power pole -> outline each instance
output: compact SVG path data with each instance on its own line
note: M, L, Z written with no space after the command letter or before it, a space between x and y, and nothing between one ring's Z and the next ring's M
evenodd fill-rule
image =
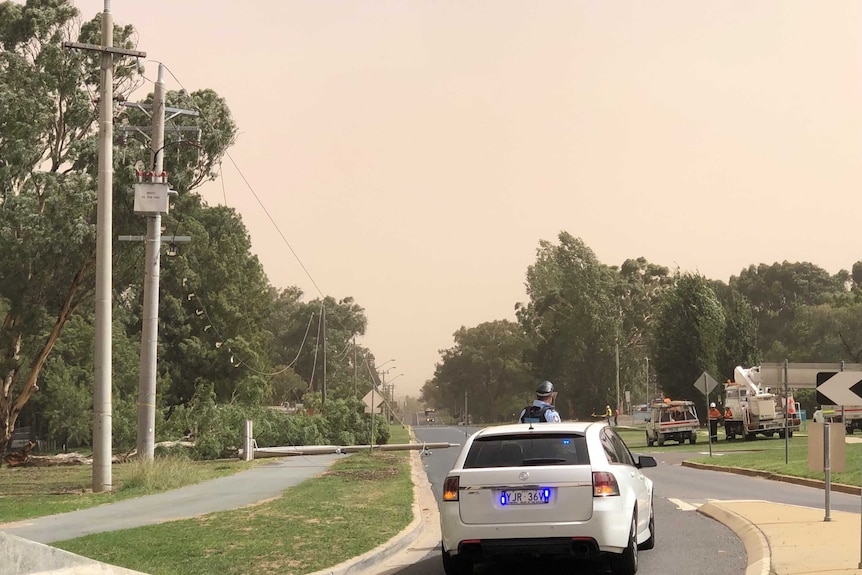
M139 390L137 410L137 453L139 458L150 461L154 459L155 391L155 382L157 370L158 312L159 305L161 214L157 212L147 216L147 238L145 248L145 276L143 301L142 337L139 367ZM167 178L164 172L164 113L165 99L163 75L163 65L159 64L152 105L152 115L151 148L153 159L151 183L167 184Z
M649 389L650 385L649 374L649 357L646 357L646 400L645 402L649 409L650 399L650 393Z
M113 54L139 57L147 57L145 52L113 48L113 23L110 0L104 0L101 24L101 46L71 42L64 43L65 47L101 52L100 83L97 214L95 309L94 390L92 490L96 492L112 491L112 471L111 467L112 449L112 346L112 244L113 128Z
M616 374L616 409L615 414L621 411L620 394L620 368L619 345L618 340L615 344L615 352Z
M323 368L322 391L322 403L325 404L327 391L326 386L327 365L326 356L326 326L325 315L326 309L324 300L324 304L322 307L322 324L323 346Z
M354 367L353 374L353 379L354 397L357 398L357 357L356 342L356 338L354 334L353 339L353 363Z
M135 199L134 212L147 216L147 233L145 247L145 275L143 301L142 336L139 369L139 389L137 407L137 453L139 458L149 461L154 459L154 439L157 361L160 261L162 240L161 231L161 215L169 210L168 199L171 193L164 168L165 112L172 111L172 117L179 114L198 115L197 112L172 108L168 110L165 105L164 66L159 64L152 103L151 134L150 146L152 154L152 165L149 171L137 172L138 181L135 186ZM189 237L170 237L171 244L177 241L189 241ZM143 132L142 127L133 127L136 131ZM119 239L135 239L133 236Z

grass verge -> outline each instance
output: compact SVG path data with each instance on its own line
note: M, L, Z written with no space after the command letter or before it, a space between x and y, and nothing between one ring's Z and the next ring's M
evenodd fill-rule
M244 462L236 460L196 461L174 457L158 457L150 464L139 461L112 465L113 491L102 493L92 493L92 467L88 465L41 467L0 468L0 523L8 522L89 508L130 498L164 491L235 473L246 469L257 462Z
M721 431L719 435L719 441L712 444L713 457L708 456L709 448L707 431L699 430L697 443L680 445L675 442L670 442L661 447L656 446L648 447L646 443L645 432L641 429L619 427L618 431L633 452L680 452L693 453L689 460L694 462L727 467L734 467L818 480L824 480L824 471L808 471L808 438L806 434L796 432L788 441L785 450L785 439L760 437L750 441L740 440L726 441ZM845 443L845 464L843 472L834 472L835 462L832 462L831 482L854 486L859 486L862 479L862 443Z
M324 474L285 491L279 499L236 510L206 515L198 518L121 531L98 534L53 544L56 547L98 560L155 575L183 575L267 573L304 574L325 568L362 554L387 541L407 526L412 519L413 486L410 472L409 451L353 454L332 464ZM409 441L407 430L393 427L391 443L405 443Z

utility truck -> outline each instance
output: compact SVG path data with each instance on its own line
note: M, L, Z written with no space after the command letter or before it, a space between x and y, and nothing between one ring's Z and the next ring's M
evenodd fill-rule
M762 387L762 380L759 366L748 368L737 366L734 370L734 380L725 382L725 427L727 439L734 439L737 435L749 440L754 439L759 434L769 437L777 435L782 438L787 434L791 437L794 431L798 431L801 423L797 412L792 393L788 390L786 397L783 388L770 389ZM730 414L726 413L729 407Z
M847 406L823 405L818 410L821 414L820 419L820 423L827 419L831 422L844 424L847 435L852 435L856 429L862 429L862 406Z
M654 401L650 403L649 418L646 423L646 440L649 447L656 443L660 446L664 445L665 441L675 441L682 445L687 439L691 445L696 443L699 423L693 401L664 399L660 401Z

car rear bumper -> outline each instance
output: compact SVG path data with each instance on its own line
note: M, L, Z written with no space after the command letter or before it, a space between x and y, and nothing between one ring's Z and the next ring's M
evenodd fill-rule
M481 562L503 558L538 554L544 557L552 557L586 559L594 559L600 555L600 550L596 541L592 538L546 538L524 539L494 539L472 540L463 541L458 544L457 553L452 553L469 559L475 562Z
M454 555L462 552L491 557L500 556L534 554L576 557L590 557L603 553L621 553L628 544L631 515L623 512L618 498L597 499L597 505L590 520L573 522L494 524L466 524L461 521L457 502L444 502L441 511L441 527L444 551Z

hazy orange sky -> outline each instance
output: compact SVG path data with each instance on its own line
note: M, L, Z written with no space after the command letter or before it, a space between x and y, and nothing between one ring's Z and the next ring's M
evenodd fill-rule
M751 264L808 260L834 273L862 258L859 242L862 129L862 4L856 1L633 1L249 0L112 1L115 24L131 24L139 31L139 49L147 52L146 76L155 80L158 60L168 66L167 89L214 89L227 100L241 133L230 154L255 193L226 160L222 180L203 188L209 204L227 203L240 213L273 286L300 285L309 300L318 296L353 297L366 311L369 326L363 341L381 362L393 358L396 394L417 395L458 327L514 317L514 303L525 300L524 281L540 239L554 240L562 229L581 239L609 266L641 256L652 262L726 281ZM103 10L104 0L74 0L87 20ZM313 283L282 238L282 234L301 260Z

